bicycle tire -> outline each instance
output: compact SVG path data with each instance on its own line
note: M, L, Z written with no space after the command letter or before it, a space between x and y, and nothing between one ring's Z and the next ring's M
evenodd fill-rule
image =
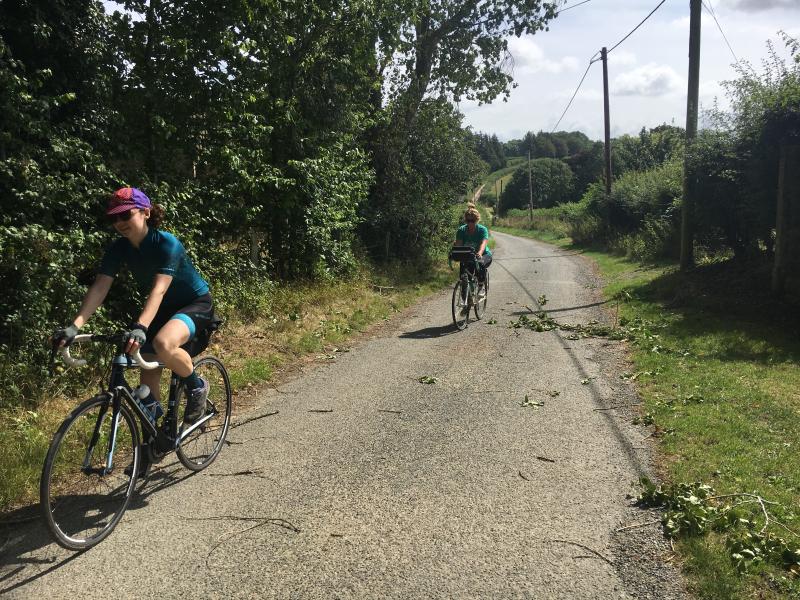
M209 383L209 400L217 410L217 416L210 420L181 443L176 450L177 455L181 463L187 468L193 471L201 471L214 461L223 447L229 428L232 409L232 389L227 371L220 360L212 356L205 356L195 361L195 371ZM180 398L183 393L183 384L177 391Z
M116 443L113 455L115 465L110 473L98 473L104 468L108 446L103 427L111 424L112 411L110 395L102 394L84 401L63 421L52 440L44 464L40 481L40 504L47 527L58 545L71 550L85 550L99 543L111 533L125 513L135 489L136 479L141 459L140 438L135 417L127 405L122 404ZM96 492L81 502L74 493L84 486L91 486L95 492L101 484L111 489L99 499ZM91 528L96 533L85 536L76 524L94 523L104 516L109 517ZM88 445L95 430L99 436L93 454L87 458ZM71 470L63 471L59 460L64 455L67 468L74 458L80 459ZM74 500L75 512L69 512L70 500ZM91 459L87 472L83 461ZM113 504L118 505L109 513L109 506ZM129 473L125 474L125 467L132 467ZM76 435L75 440L70 435L73 431ZM81 517L81 504L84 511Z
M474 309L476 320L481 320L486 308L488 302L489 280L489 275L487 271L484 275L484 282L483 286L484 296L482 300L476 300L475 304Z
M460 278L454 286L452 300L452 312L453 322L459 330L463 330L467 327L469 318L469 295L467 291L467 303L465 307L462 295L462 286L463 282Z

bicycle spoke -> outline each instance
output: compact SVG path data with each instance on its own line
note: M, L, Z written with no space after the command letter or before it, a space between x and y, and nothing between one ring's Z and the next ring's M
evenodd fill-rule
M205 468L215 459L222 447L230 421L232 405L232 393L227 373L221 363L213 357L204 357L197 361L195 368L196 373L209 383L209 394L207 402L207 415L214 415L182 440L178 449L178 458L186 467L196 471Z
M106 398L97 398L86 402L76 416L64 424L55 437L45 465L42 483L42 504L48 524L59 543L74 550L93 545L108 535L123 514L133 490L132 476L124 473L124 466L133 463L138 438L132 416L127 410L120 414L114 457L116 465L110 472L106 472L107 449L110 442L113 418ZM86 449L95 440L94 451Z

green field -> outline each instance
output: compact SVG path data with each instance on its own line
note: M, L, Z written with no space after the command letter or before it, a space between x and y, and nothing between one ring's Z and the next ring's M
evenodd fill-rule
M507 167L490 173L482 183L484 195L495 195L495 185L499 194L501 179L503 186L507 185L516 170L526 161L526 157L512 157L507 159Z

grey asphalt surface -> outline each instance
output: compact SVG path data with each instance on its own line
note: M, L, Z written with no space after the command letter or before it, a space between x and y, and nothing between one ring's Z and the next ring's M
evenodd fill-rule
M549 314L563 323L607 319L588 260L548 245L495 233L498 245L491 271L490 301L484 319L457 333L451 324L449 289L424 300L333 361L309 367L289 381L265 393L254 410L238 419L279 412L232 429L221 457L205 472L192 476L177 463L160 464L111 537L90 551L76 555L53 546L38 521L0 532L0 592L11 598L116 597L355 598L676 598L683 594L678 574L662 561L667 549L654 527L635 528L621 535L615 529L654 518L630 506L631 484L650 469L648 431L632 425L626 413L597 409L635 400L618 376L625 367L621 345L602 339L569 340L564 333L512 329L507 323L538 308L537 298L544 293ZM521 407L525 395L544 406ZM437 378L432 385L417 382L424 375ZM252 475L224 476L241 471L255 471Z

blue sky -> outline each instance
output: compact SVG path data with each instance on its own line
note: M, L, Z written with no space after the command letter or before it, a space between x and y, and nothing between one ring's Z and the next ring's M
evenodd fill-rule
M466 101L460 104L466 123L475 130L495 133L503 140L521 137L527 131L552 130L586 69L590 57L603 46L611 47L633 28L658 4L659 0L592 0L586 4L566 11L553 21L548 32L509 41L515 60L514 76L518 85L507 104L500 100L481 106ZM685 126L688 61L689 0L666 0L665 4L633 35L609 55L609 70L612 135L638 132L642 126L652 127L665 122ZM712 7L737 57L758 66L767 55L766 40L778 40L777 31L784 30L800 38L800 0L704 0ZM711 106L716 96L724 105L724 94L719 82L736 78L734 59L710 14L703 8L701 63L701 106ZM603 130L602 65L598 62L591 69L575 101L559 126L559 130L582 130L593 139L601 139ZM565 6L576 4L581 0L570 0ZM776 43L783 55L783 43Z

